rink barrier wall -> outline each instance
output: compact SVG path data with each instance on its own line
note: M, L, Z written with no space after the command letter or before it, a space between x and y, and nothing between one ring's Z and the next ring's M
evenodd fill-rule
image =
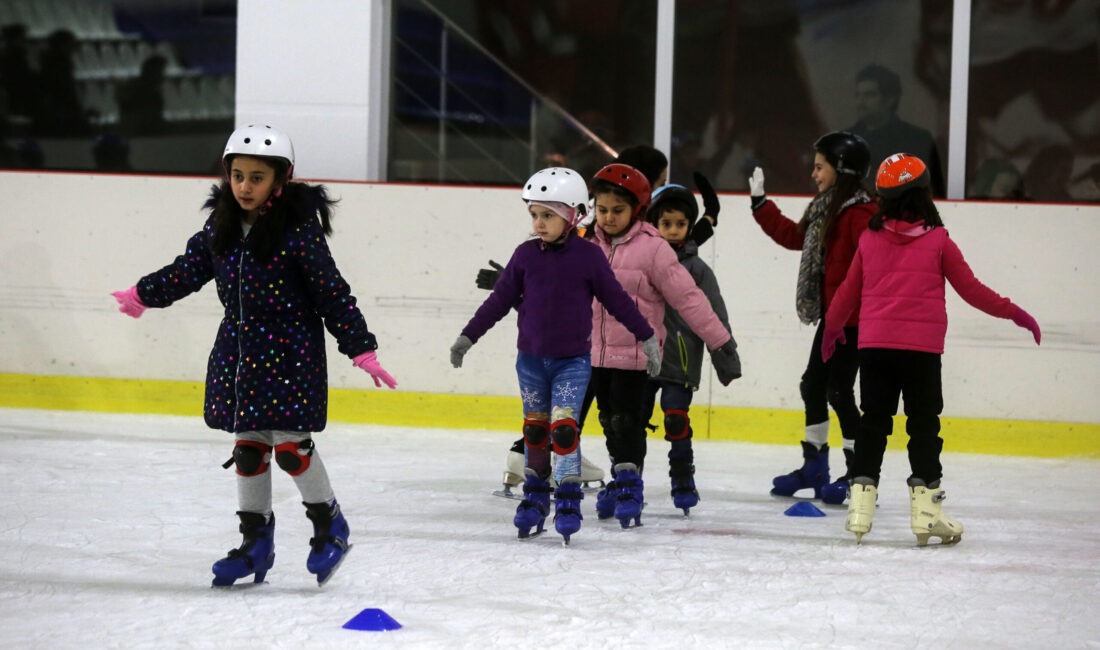
M202 382L210 347L224 312L212 285L166 309L148 309L139 321L120 315L110 292L126 288L179 255L208 216L200 209L214 180L210 178L0 171L4 237L0 238L0 374ZM516 323L512 312L477 342L459 369L450 367L449 346L488 294L475 286L475 273L492 259L504 264L517 244L529 236L530 221L516 188L325 182L337 205L329 247L379 343L378 360L399 382L399 394L516 397ZM984 421L1100 423L1100 255L1100 206L1011 204L946 201L937 203L950 232L979 278L1032 313L1044 329L1041 347L1011 321L988 317L947 291L948 330L943 365L944 417ZM747 196L723 193L721 225L699 252L718 278L745 375L726 388L717 382L707 360L691 407L696 425L703 422L697 414L787 414L801 410L799 384L815 329L798 322L792 303L800 255L771 243L751 218ZM330 389L373 392L371 379L342 355L331 336L325 338ZM803 427L797 416L772 415L787 424L774 428L776 442L797 439ZM807 206L807 196L773 196L782 211L796 219ZM753 416L751 430L769 431L767 418ZM446 425L471 419L459 410Z
M0 373L0 407L189 416L201 417L205 386L200 382L8 374ZM416 393L398 391L333 389L329 397L329 422L432 428L512 431L519 435L522 407L517 397ZM1100 425L1079 423L942 418L945 449L951 452L1042 457L1077 457L1100 458ZM803 438L801 411L727 407L691 408L694 437L701 439L795 445ZM889 448L905 449L904 418L898 416ZM834 421L834 444L839 444L839 429ZM649 435L659 439L663 435L659 429Z

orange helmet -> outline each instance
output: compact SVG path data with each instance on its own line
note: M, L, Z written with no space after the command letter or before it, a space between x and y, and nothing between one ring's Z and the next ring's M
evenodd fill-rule
M897 153L886 158L880 165L876 175L876 189L879 195L885 198L896 198L906 191L913 188L927 188L930 184L930 177L925 163L917 156L905 153Z
M644 214L650 203L651 195L651 187L647 178L636 168L620 163L612 163L602 168L595 174L593 181L602 180L622 188L634 196L637 202L633 216L638 217Z

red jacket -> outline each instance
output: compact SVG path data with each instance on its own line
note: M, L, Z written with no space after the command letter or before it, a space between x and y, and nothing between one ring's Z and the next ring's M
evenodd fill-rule
M827 310L837 290L845 278L859 243L860 236L867 228L870 219L878 208L874 202L855 203L841 212L825 240L825 275L823 285L824 290L822 316ZM803 247L804 235L797 223L784 216L774 202L768 200L752 214L765 233L776 242L787 249L801 251ZM859 321L858 304L846 323L848 327L857 326Z

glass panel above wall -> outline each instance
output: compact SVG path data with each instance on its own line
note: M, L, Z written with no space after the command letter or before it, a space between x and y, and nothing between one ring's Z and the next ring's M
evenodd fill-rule
M967 147L967 198L1056 202L1100 201L1100 4L1093 0L1063 0L1059 2L1007 2L992 0L974 0L972 17Z
M218 156L234 123L236 48L236 1L172 0L153 2L138 0L0 0L0 27L3 37L0 71L0 125L4 145L0 151L0 167L58 170L91 170L111 172L218 174Z
M705 172L719 189L747 191L747 179L756 165L764 168L769 192L808 194L814 192L810 177L814 141L825 132L854 129L870 142L874 166L897 148L919 148L921 157L939 160L942 178L948 130L951 16L950 2L913 2L909 0L860 0L805 2L793 0L677 0L672 143L672 182L684 182L695 169Z
M397 3L392 49L394 58L389 171L389 180L517 185L536 169L557 164L572 167L589 177L626 145L652 141L656 3L601 2L475 1L404 0Z

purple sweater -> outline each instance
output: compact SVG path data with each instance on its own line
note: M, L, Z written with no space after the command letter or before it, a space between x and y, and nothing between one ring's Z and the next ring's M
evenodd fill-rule
M654 331L615 277L603 252L591 243L572 234L563 243L548 245L537 239L529 240L518 247L502 272L491 294L478 309L462 331L472 342L476 342L514 307L518 310L518 350L542 358L565 358L591 353L593 297L598 299L615 318L641 341L654 335Z

